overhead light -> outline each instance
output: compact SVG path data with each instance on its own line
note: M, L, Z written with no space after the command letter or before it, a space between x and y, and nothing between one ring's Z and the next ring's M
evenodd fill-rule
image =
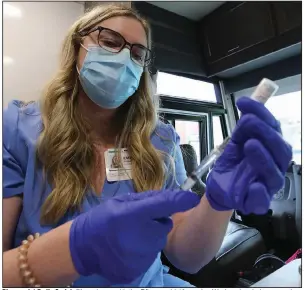
M8 56L4 56L3 59L3 64L6 65L10 65L14 63L14 59Z
M3 3L3 13L5 18L5 16L15 18L20 18L22 15L21 10L15 6L11 4L7 3Z

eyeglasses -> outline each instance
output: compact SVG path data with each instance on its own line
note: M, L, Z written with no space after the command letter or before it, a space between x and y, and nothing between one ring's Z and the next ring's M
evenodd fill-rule
M122 35L117 32L110 29L99 26L91 30L79 32L80 36L84 37L96 31L100 31L97 38L99 46L104 49L110 52L115 53L120 53L128 44L130 51L130 56L133 61L137 64L142 67L148 66L152 58L152 54L151 50L140 44L132 44L126 41Z

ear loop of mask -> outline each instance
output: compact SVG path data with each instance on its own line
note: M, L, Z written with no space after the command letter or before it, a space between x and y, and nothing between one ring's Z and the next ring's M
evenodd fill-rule
M88 53L89 49L85 47L81 42L80 44Z
M88 53L89 51L89 49L85 47L81 42L80 44ZM80 71L76 63L76 69L78 73L78 75L80 75Z

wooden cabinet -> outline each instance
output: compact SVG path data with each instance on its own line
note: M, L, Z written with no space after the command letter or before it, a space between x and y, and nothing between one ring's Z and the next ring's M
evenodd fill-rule
M300 1L292 1L286 2L282 1L284 2L271 2L272 7L274 12L277 31L278 34L280 35L295 28L300 27L301 27L302 23L302 2Z
M216 13L212 13L202 24L202 33L204 36L204 51L208 62L213 62L223 58L264 41L275 36L275 31L271 15L271 8L269 2L235 2L232 4L229 2L225 8Z
M211 13L200 22L200 31L199 36L201 44L201 52L203 54L208 77L216 76L223 72L237 67L240 65L260 59L262 57L284 49L289 49L296 45L301 43L302 37L301 33L302 27L302 5L301 1L290 1L284 2L278 1L242 2L228 1Z
M205 50L204 48L205 55L208 61L208 62L216 60L221 58L225 56L229 53L231 49L235 50L234 49L237 45L235 38L235 34L231 35L234 30L233 26L227 14L225 14L220 16L220 18L215 20L213 19L207 23L207 25L204 24L203 33L205 38L204 41Z
M268 2L262 2L246 2L243 4L230 11L232 21L234 21L235 25L235 32L239 47L239 50L244 49L262 42L274 37L275 33L272 21L271 14L271 10Z

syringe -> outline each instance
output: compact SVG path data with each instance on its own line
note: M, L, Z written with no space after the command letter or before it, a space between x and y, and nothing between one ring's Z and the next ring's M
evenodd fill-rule
M223 152L227 144L230 140L230 137L227 137L222 143L213 150L202 160L200 164L190 175L180 187L183 190L190 190L195 184L209 169ZM264 78L259 84L254 91L250 98L260 103L265 104L271 96L273 96L277 91L279 87L276 83L268 79Z

